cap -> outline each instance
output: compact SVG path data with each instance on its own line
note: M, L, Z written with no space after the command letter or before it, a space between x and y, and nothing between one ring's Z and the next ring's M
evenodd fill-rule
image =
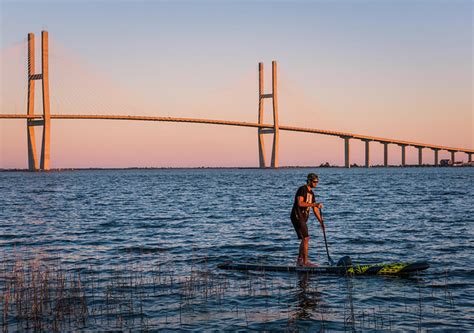
M319 178L317 177L319 176L314 173L309 173L307 177L308 182L309 181L314 180L318 180Z

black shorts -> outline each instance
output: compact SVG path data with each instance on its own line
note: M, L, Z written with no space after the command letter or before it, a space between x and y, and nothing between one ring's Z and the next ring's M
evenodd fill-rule
M307 237L309 237L308 229L307 224L305 221L301 221L296 218L292 216L291 215L291 220L297 234L299 240Z

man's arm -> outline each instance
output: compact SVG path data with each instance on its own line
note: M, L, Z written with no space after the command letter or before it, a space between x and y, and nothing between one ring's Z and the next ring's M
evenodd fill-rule
M315 208L322 208L322 204L318 203L308 203L304 202L304 197L302 196L298 196L298 206L302 208L308 208L306 207Z
M324 228L324 220L321 214L320 209L321 207L322 209L322 204L319 203L318 205L317 203L315 204L319 206L313 207L313 211L316 217L320 223L321 227Z

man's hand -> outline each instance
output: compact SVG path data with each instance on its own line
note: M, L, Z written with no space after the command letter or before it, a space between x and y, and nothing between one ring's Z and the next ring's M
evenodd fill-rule
M323 208L323 204L321 203L314 203L313 206L315 208L322 209Z

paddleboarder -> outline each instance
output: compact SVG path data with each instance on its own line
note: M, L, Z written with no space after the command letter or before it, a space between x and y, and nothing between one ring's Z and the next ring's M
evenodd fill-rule
M299 188L296 193L292 210L290 215L292 223L294 227L298 237L301 241L297 261L297 266L318 266L312 263L308 260L308 254L309 236L307 224L311 209L311 207L323 230L325 228L323 219L320 213L320 209L324 206L320 203L316 203L314 194L312 190L317 186L319 179L315 173L309 173L307 177L307 183Z

